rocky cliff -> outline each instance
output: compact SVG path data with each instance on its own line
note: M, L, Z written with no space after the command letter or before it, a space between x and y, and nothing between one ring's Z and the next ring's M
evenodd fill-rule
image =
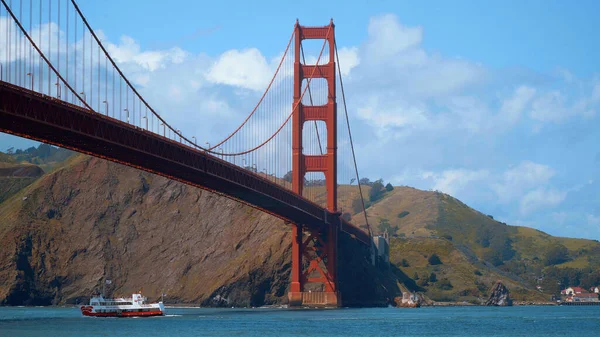
M256 306L286 302L290 268L290 229L281 220L224 197L151 174L87 156L76 156L64 167L42 177L0 204L0 303L5 305L75 303L85 300L94 289L101 289L104 275L114 281L108 289L117 294L127 294L142 289L149 298L157 298L165 292L167 302L236 306ZM354 305L381 304L398 293L394 271L375 270L368 264L365 251L350 238L342 237L341 244L340 276L345 280L340 285L345 303Z
M508 288L501 282L497 282L497 284L491 289L489 298L484 305L491 306L511 306L512 302Z

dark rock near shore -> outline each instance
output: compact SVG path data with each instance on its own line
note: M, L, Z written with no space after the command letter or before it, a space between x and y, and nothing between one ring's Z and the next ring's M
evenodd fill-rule
M512 302L508 288L501 282L499 281L491 290L489 298L484 305L488 306L511 306Z

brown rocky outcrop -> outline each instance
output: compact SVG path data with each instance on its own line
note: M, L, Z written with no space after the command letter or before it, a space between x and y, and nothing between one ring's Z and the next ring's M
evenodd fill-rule
M490 295L488 299L484 305L491 306L511 306L512 302L508 288L500 281L491 289Z
M281 220L227 198L151 174L95 158L80 156L64 168L43 176L15 196L0 204L0 305L41 305L82 302L96 289L101 289L104 275L113 280L109 290L117 294L128 294L143 288L144 295L156 299L164 292L167 303L189 303L220 306L255 306L287 302L290 267L290 230ZM368 264L367 251L349 238L343 236L340 241L340 285L345 305L381 304L398 292L393 273L375 270Z

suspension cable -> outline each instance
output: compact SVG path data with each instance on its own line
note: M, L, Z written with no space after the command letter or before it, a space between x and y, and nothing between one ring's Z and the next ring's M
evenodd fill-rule
M34 42L26 31L22 25L17 19L12 11L6 3L5 0L0 0L10 15L21 30L22 32L39 54L53 71L55 72L57 76L76 96L89 110L94 111L76 92L62 76L58 73L56 69L40 49Z
M258 102L252 111L237 129L236 129L227 137L215 145L208 148L211 150L218 147L233 137L249 120L254 114L257 110L260 105L263 101L271 87L285 59L295 35L295 30L291 36L284 52L283 56L280 61L276 70L269 84Z
M314 77L315 72L319 67L315 66L312 71L310 76L307 81L307 85L303 91L298 101L294 106L291 112L281 125L275 132L275 133L268 138L264 142L253 148L248 150L236 153L217 153L210 151L212 153L217 154L222 156L226 156L230 157L243 155L254 151L268 143L271 140L279 133L288 122L291 118L298 107L301 103L302 99L306 93L311 81ZM321 58L327 42L327 39L330 33L331 25L328 30L322 47L319 56L317 60L317 65Z
M117 71L121 77L127 85L146 107L164 124L164 126L184 140L191 146L213 154L217 154L217 153L196 144L189 139L178 132L150 106L147 102L139 93L123 73L109 54L101 42L96 34L91 27L86 18L81 11L75 1L76 0L71 0L72 4L90 33L112 65Z
M361 198L365 220L369 236L373 236L371 230L368 220L367 212L361 186L358 168L356 160L355 152L353 144L353 140L350 127L349 120L348 112L346 102L345 94L341 72L340 64L337 46L336 40L334 38L334 45L336 56L338 72L338 76L339 76L345 115L349 137L352 153L354 165L359 189L359 193Z

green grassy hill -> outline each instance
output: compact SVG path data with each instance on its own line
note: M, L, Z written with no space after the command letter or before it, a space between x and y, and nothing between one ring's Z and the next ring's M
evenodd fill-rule
M19 149L13 152L7 153L0 152L0 203L1 203L31 184L47 172L49 172L61 167L67 163L74 153L69 150L52 146L45 144L41 144L37 147L31 147L25 150Z
M437 192L423 191L408 187L396 187L391 191L385 191L377 200L371 201L367 211L369 222L375 233L380 233L387 229L392 234L390 252L391 261L410 277L417 278L416 282L426 290L426 295L435 300L469 301L475 303L487 295L487 291L496 281L501 280L509 287L516 300L548 300L560 290L560 285L589 287L600 283L600 242L592 240L555 237L531 228L507 225L471 208L449 195ZM352 214L353 222L364 226L364 214ZM432 266L428 260L435 253L443 263ZM435 274L435 282L425 281L431 273ZM542 286L542 291L535 289L538 285ZM368 196L370 187L366 187Z

